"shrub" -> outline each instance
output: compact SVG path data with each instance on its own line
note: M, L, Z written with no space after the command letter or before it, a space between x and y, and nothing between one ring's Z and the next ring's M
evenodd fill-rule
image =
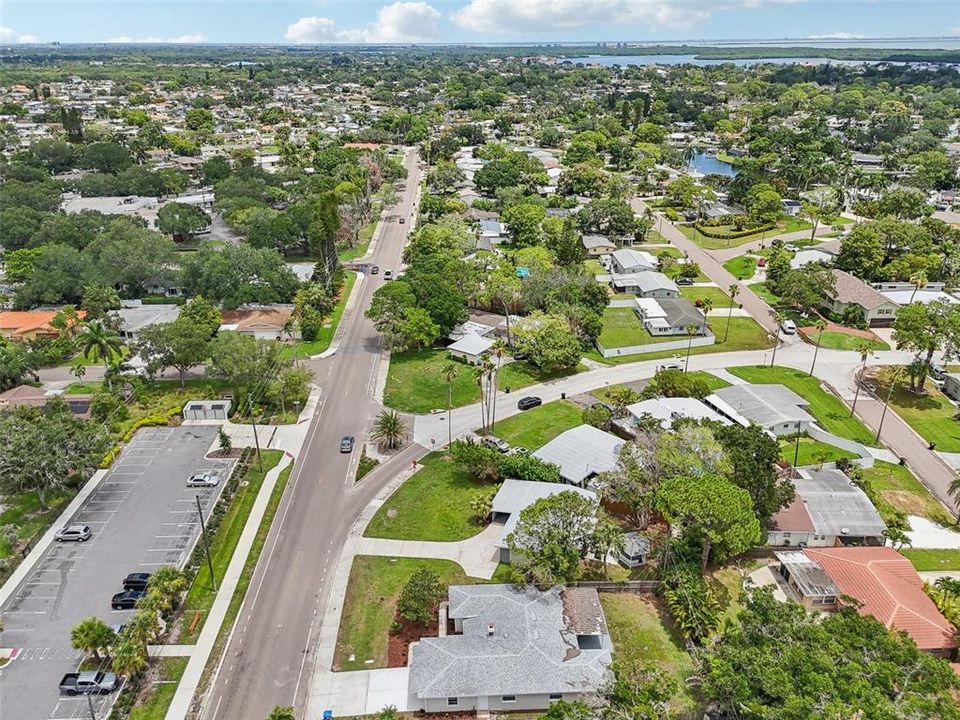
M529 455L515 454L507 454L497 457L497 467L501 476L514 478L522 480L542 482L551 482L555 483L561 481L559 470L557 466Z

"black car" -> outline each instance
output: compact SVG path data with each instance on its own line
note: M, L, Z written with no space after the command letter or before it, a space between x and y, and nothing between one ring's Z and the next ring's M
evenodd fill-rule
M351 453L354 447L355 441L354 436L344 436L341 441L340 446L340 453Z
M122 586L124 590L131 590L144 591L146 588L150 577L150 573L132 573L127 575L123 582Z
M128 610L133 609L138 601L145 595L145 591L135 590L125 590L114 595L111 600L111 610Z
M542 405L542 399L535 396L527 396L518 401L517 406L519 410L527 410Z
M379 266L377 265L373 265L375 266L372 266L370 271L371 275L378 275L380 270Z
M685 277L681 277L676 279L676 285L681 286L692 286L695 282L690 278Z

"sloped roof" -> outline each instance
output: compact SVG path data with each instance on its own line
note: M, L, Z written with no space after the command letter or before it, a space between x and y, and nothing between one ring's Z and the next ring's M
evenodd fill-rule
M14 336L23 335L38 331L53 331L50 323L57 314L58 310L32 310L30 311L0 311L0 329L9 333ZM77 319L83 319L86 315L86 311L80 309L77 313Z
M807 401L781 384L740 384L718 389L704 400L708 403L723 410L725 405L731 408L746 419L751 420L763 427L789 422L804 421L814 421L813 417L802 408L810 405ZM719 398L723 403L715 403L714 398Z
M539 500L562 492L573 491L591 500L596 501L596 494L592 491L563 483L527 481L509 478L502 483L491 504L491 512L499 514L509 514L497 542L497 547L507 547L506 539L514 530L520 515L521 511L533 504Z
M473 333L469 333L447 347L448 351L461 352L468 355L478 356L487 351L493 346L495 340Z
M804 554L821 565L843 594L859 600L862 604L859 609L860 613L871 615L888 627L907 632L921 649L932 650L957 647L958 643L954 637L955 629L937 609L933 602L923 591L923 582L910 562L891 547L838 547L834 548L805 548Z
M835 301L845 304L857 304L867 310L871 310L891 302L877 290L858 278L842 270L833 269L832 272L836 280L835 288L831 296Z
M886 528L885 524L864 491L850 480L842 471L831 468L804 468L793 481L797 494L804 504L817 534L854 537L880 537Z
M233 326L231 329L241 332L249 332L259 330L282 330L290 320L293 312L293 305L288 306L272 306L255 308L228 310L222 311L222 324Z
M635 250L628 248L625 248L614 251L612 255L623 268L635 267L654 268L658 266L658 262L656 258L648 252Z
M601 472L612 470L616 465L624 440L587 424L583 424L564 432L533 453L534 457L558 465L562 477L572 483L580 484L588 478Z

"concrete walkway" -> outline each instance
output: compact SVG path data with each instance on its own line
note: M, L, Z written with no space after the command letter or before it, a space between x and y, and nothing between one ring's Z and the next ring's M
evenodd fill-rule
M169 657L191 657L196 649L196 645L150 645L148 648L148 654L152 657L156 658Z

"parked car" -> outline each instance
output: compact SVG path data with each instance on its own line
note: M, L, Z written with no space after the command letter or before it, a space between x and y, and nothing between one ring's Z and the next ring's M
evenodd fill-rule
M512 448L512 454L519 455L523 455L525 456L530 455L531 451L527 448L521 446L517 446Z
M683 368L683 363L679 360L666 360L658 365L658 371L663 370L670 370L672 369L679 370Z
M681 286L692 286L694 283L693 279L685 277L680 277L675 280L676 285Z
M399 220L399 224L405 224L405 218L401 217Z
M942 365L933 364L930 368L930 376L936 380L943 380L946 373L946 371Z
M784 249L790 252L799 252L800 249L798 245L793 244L785 244Z
M107 694L116 690L119 685L119 678L113 673L98 671L86 671L75 673L68 673L64 675L59 684L59 689L61 694L72 696L83 694Z
M379 274L380 269L379 266L375 265L371 267L371 275L375 275Z
M508 453L510 450L510 445L502 439L491 436L487 436L482 439L482 444L490 448L498 451L502 453Z
M797 331L797 327L795 323L791 319L787 319L782 322L781 328L783 333L789 335L794 335Z
M760 257L757 262L758 267L765 267L767 263L767 259L764 257Z
M54 539L59 542L66 542L71 541L80 542L84 542L92 537L92 533L89 526L80 524L74 524L62 528L55 533Z
M525 352L520 351L513 353L513 359L517 361L524 361L529 358L529 354Z
M122 586L124 590L136 590L141 591L146 590L147 585L150 577L150 573L130 573L124 578Z
M542 399L535 396L528 396L518 400L517 408L523 411L542 405Z
M188 479L186 483L188 487L215 487L219 482L219 474L213 471L202 471L193 473Z
M125 590L114 595L111 600L111 610L126 610L133 609L138 601L145 595L145 591L135 590Z
M355 437L347 435L343 437L340 444L340 453L351 453L354 448L355 442Z
M387 270L383 272L383 277L385 281L388 281L393 279L393 274L391 270Z

